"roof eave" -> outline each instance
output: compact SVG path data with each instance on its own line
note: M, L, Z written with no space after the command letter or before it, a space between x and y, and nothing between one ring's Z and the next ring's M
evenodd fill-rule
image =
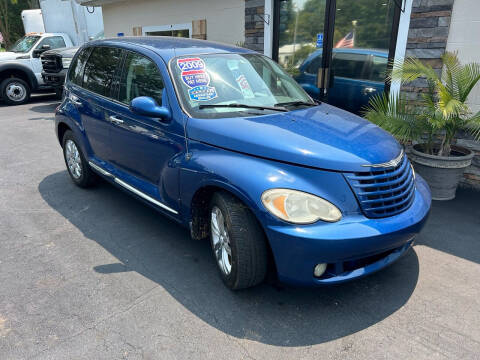
M80 5L85 6L100 6L108 4L120 2L124 1L126 0L80 0Z

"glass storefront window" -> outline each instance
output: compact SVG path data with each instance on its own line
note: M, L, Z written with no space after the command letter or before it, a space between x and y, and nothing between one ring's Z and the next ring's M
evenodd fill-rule
M279 45L278 52L278 63L293 76L297 76L300 72L299 67L308 56L313 52L322 48L323 42L317 41L318 36L323 36L325 16L325 12L326 0L289 0L285 1L280 1Z
M392 0L336 0L336 7L327 14L327 0L281 0L277 3L279 7L278 38L278 63L292 75L311 96L356 113L360 113L371 97L384 91L389 49L392 38L392 30L396 3ZM328 53L332 55L328 75L328 86L324 92L317 87L317 75L322 67L324 42L328 45ZM333 39L324 36L326 20L331 22L334 18Z

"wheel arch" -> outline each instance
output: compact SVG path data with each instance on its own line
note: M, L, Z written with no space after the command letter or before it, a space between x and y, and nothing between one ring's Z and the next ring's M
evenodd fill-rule
M228 193L236 198L252 211L256 219L260 222L255 212L252 208L254 204L243 192L230 184L219 181L209 181L201 184L195 191L189 203L190 213L190 227L193 239L202 239L208 236L209 232L209 228L205 228L205 223L208 223L207 219L209 210L209 203L214 193L223 191Z
M32 91L36 89L38 84L35 75L32 70L28 67L24 65L15 63L0 64L0 82L1 82L8 78L12 77L16 77L23 80L30 86L30 90Z
M268 237L264 228L256 213L252 208L253 202L240 190L229 184L218 181L213 181L200 185L193 195L190 205L190 217L191 215L190 229L192 238L199 240L207 238L210 233L208 217L209 215L209 204L214 194L218 192L225 192L231 195L240 201L251 211L263 232L267 248L268 256L268 266L269 268L268 275L276 277L277 269L275 259Z
M69 130L72 131L71 127L67 124L64 122L59 122L57 125L57 135L59 142L62 147L63 143L63 138L65 134L65 132Z

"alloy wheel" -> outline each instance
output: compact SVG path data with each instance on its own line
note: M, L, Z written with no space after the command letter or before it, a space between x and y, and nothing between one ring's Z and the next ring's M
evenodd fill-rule
M223 273L227 276L231 273L232 265L232 255L231 250L230 241L224 215L220 209L216 206L213 206L211 213L211 224L212 244L214 253L219 267Z
M80 154L76 145L73 141L69 139L65 144L65 155L67 162L68 167L71 174L75 179L79 179L82 175L82 163L81 159Z

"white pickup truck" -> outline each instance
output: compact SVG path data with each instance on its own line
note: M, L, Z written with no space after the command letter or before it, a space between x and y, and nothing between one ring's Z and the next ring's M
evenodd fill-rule
M58 48L74 46L68 35L64 33L29 33L20 39L5 52L0 52L0 97L7 105L17 105L25 103L29 100L31 93L46 87L42 78L42 65L40 55L45 51Z

